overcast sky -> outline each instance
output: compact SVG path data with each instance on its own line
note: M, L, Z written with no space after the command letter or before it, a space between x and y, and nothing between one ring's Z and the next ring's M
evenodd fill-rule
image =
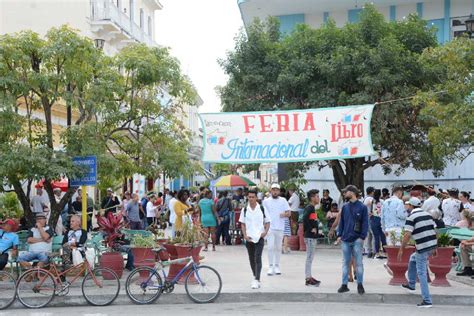
M227 79L223 71L217 63L217 58L225 58L227 50L232 50L234 46L234 39L243 25L236 0L160 0L164 8L155 15L156 34L155 39L160 45L172 48L172 54L180 60L183 71L190 77L204 102L204 105L200 108L200 112L218 112L220 108L220 101L215 91L216 86L225 84Z

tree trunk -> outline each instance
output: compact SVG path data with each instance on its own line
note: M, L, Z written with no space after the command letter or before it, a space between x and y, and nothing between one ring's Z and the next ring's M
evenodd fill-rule
M31 209L29 196L25 193L22 186L20 181L15 179L15 180L11 181L11 183L13 187L19 201L22 206L27 223L31 226L35 223L35 219L33 218L33 214Z
M51 212L49 220L49 226L54 229L56 226L60 215L65 206L68 202L76 190L73 188L69 188L65 195L61 199L59 203L57 203L54 194L52 185L50 180L44 180L44 187L48 195L50 203L50 212Z
M349 184L357 186L362 192L364 188L364 166L365 158L356 158L354 159L348 159L344 160L345 169L342 164L342 161L338 160L331 161L330 165L332 169L335 183L340 192L345 186L349 185Z
M46 135L47 145L50 149L54 149L53 134L52 125L52 121L51 106L48 99L46 97L42 97L42 101L45 118L46 126Z

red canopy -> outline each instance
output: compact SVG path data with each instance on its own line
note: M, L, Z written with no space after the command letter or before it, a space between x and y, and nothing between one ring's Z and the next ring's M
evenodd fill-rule
M64 178L58 181L53 181L52 184L53 189L58 188L62 189L61 190L61 191L66 192L68 189L68 179ZM40 180L35 186L35 188L39 188L44 186L44 180Z

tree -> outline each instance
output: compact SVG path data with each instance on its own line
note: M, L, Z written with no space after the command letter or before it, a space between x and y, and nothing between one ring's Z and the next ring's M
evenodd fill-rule
M30 31L0 37L0 162L0 176L6 184L12 186L19 199L27 217L32 220L29 198L33 181L42 179L51 204L50 224L55 225L61 211L74 192L72 187L57 204L53 194L52 181L65 176L69 178L80 176L84 171L72 164L71 158L80 155L97 155L99 162L99 177L107 181L130 176L135 173L155 176L170 159L175 159L174 171L183 171L189 136L175 116L181 111L181 103L193 103L195 92L187 78L181 74L179 64L164 48L149 48L144 45L131 45L114 57L108 57L95 48L91 40L81 36L67 26L51 29L44 38ZM52 111L69 105L77 115L72 127L62 131L54 131ZM164 88L172 98L167 104L163 104L161 96ZM163 154L168 146L174 151L173 157Z
M381 14L370 4L360 13L360 22L339 28L331 20L319 29L313 29L305 25L300 25L291 33L285 36L279 33L279 25L277 19L270 19L265 23L257 21L247 29L247 34L241 34L236 41L235 48L221 64L230 79L220 91L224 111L234 111L303 109L373 103L410 97L419 91L427 91L435 88L441 79L427 64L420 61L424 49L437 46L434 30L427 27L427 23L414 15L400 22L386 22ZM409 99L376 106L372 120L372 139L378 157L370 157L320 162L319 167L329 166L332 170L336 184L339 189L351 183L363 188L365 169L381 164L387 173L396 165L396 173L410 166L419 169L432 169L436 172L443 170L444 164L442 157L433 155L433 146L427 137L428 130L436 123L420 113L425 104L413 105ZM301 171L309 165L297 164Z

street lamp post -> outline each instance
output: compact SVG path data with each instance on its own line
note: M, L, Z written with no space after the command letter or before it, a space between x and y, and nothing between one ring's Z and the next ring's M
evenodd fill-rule
M474 18L472 14L471 14L469 18L465 21L466 29L467 33L468 33L470 38L472 38L472 34L474 33Z

